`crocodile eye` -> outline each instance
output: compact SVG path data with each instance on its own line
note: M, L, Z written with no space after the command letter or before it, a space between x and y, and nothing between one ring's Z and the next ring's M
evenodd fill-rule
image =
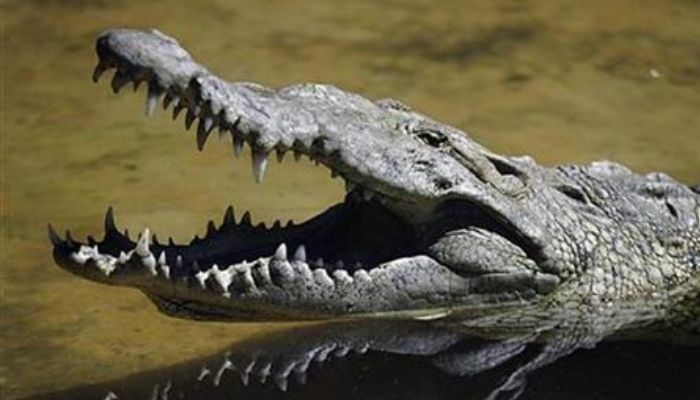
M423 130L415 133L415 136L423 142L433 147L441 147L448 142L448 138L440 132L432 130Z

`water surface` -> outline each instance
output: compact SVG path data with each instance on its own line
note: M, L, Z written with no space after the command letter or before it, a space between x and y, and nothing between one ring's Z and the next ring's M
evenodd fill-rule
M226 206L233 203L238 211L251 210L254 220L303 219L340 200L342 185L329 179L325 170L306 163L271 165L263 185L254 185L248 160L231 161L229 144L212 141L202 154L194 150L194 138L161 114L147 121L143 114L143 93L113 95L106 84L92 85L89 78L95 61L92 44L100 31L113 26L155 27L179 39L199 61L224 78L256 81L273 87L303 81L329 82L372 98L394 97L429 115L462 128L491 149L508 154L530 154L543 164L613 159L642 172L660 170L688 183L700 181L700 5L697 1L590 1L584 2L478 1L356 1L352 2L219 0L185 1L19 0L2 2L2 188L0 202L2 309L1 397L11 399L121 378L129 373L160 368L211 353L245 338L285 327L281 324L223 324L180 321L160 315L144 296L133 290L103 286L75 278L53 266L45 228L48 222L73 229L76 238L99 231L106 205L114 205L119 225L139 232L144 226L183 241L202 231L208 218L219 221Z

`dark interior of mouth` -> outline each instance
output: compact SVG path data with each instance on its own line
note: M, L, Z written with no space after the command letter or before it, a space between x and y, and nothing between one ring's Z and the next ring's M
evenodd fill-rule
M368 270L386 261L413 255L417 250L413 228L376 201L366 201L354 192L349 192L344 201L301 224L288 223L285 227L276 224L268 228L262 223L251 225L249 213L237 221L232 212L228 210L223 222L218 228L210 221L207 234L202 238L195 237L189 244L161 243L154 241L151 245L151 251L158 256L164 250L169 265L176 265L176 259L180 255L182 268L172 269L173 276L190 275L200 270L208 270L213 264L222 268L263 257L271 257L283 242L286 246L290 260L299 256L299 248L303 247L304 259L313 268L321 267L329 271L340 269L351 271L363 268ZM114 227L108 214L105 237L102 242L93 242L101 252L117 257L121 251L127 252L135 248L136 242Z

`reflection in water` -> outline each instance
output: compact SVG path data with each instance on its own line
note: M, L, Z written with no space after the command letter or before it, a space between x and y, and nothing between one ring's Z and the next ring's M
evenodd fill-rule
M488 339L478 336L460 320L447 323L384 321L338 322L279 332L235 344L215 354L163 369L138 373L121 380L80 387L35 397L31 399L232 399L536 399L651 398L680 399L691 398L700 388L697 359L700 342L698 336L683 344L667 344L649 340L601 341L611 328L625 326L631 313L623 312L614 317L603 318L599 315L569 322L569 327L558 326Z

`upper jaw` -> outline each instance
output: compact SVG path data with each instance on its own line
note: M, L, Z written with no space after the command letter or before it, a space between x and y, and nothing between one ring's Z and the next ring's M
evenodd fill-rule
M305 84L273 89L251 83L239 82L230 83L215 76L194 61L176 40L156 31L147 32L123 29L115 29L103 33L97 43L98 63L93 76L96 82L107 69L117 68L111 85L115 91L131 81L136 85L147 81L146 114L152 113L162 96L164 108L173 106L173 118L184 112L186 127L196 126L197 146L201 149L214 129L230 134L236 155L248 144L251 148L255 180L262 181L270 152L276 152L280 159L288 151L306 155L315 161L324 164L347 181L351 187L356 185L398 199L433 200L449 192L450 188L469 183L476 186L479 182L458 161L410 136L410 128L426 119L418 114L390 109L356 94L344 91L329 85Z

